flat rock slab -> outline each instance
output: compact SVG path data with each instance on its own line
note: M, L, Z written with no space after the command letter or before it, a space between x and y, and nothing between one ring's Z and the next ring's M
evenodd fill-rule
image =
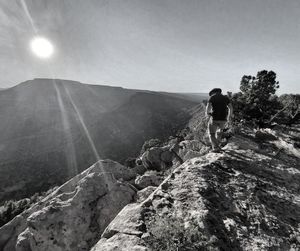
M142 217L144 209L143 208L140 204L135 203L133 204L127 205L114 219L105 230L102 235L102 237L106 238L110 238L111 237L117 233L121 233L125 234L134 235L140 237L142 236L143 232L145 229L144 223Z
M149 249L143 245L140 238L134 235L130 235L122 233L118 233L109 238L103 238L90 250L93 251L150 251L150 249Z

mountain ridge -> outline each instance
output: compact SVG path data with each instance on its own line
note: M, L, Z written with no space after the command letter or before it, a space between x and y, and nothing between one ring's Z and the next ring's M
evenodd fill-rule
M36 79L31 81L26 81L14 87L1 91L0 96L0 129L2 133L0 137L0 202L10 199L20 199L62 183L97 161L99 154L101 158L109 158L123 162L128 157L136 155L144 141L153 137L167 137L172 133L167 129L173 126L177 129L190 117L188 110L196 104L188 100L174 98L157 93L131 90L119 87L88 85L73 81L42 79ZM145 113L141 114L138 108L143 106ZM145 100L138 95L143 95L148 104L144 105ZM149 97L155 97L155 105ZM136 137L135 127L139 132ZM165 108L158 107L167 104ZM153 124L154 119L159 123ZM117 147L123 151L116 151ZM134 101L130 98L135 96ZM131 116L130 121L127 116Z

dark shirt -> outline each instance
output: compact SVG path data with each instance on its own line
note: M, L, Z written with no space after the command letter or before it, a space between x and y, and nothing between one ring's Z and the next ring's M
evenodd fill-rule
M209 102L212 104L212 114L213 120L223 120L223 121L227 119L228 109L227 107L230 102L229 98L228 97L221 94L216 94L212 96L211 96L208 101Z

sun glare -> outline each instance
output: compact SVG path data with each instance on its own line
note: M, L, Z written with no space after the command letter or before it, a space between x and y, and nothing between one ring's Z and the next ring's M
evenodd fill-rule
M32 52L37 56L41 58L49 58L53 54L54 48L50 41L48 39L41 37L36 37L32 39L30 44Z

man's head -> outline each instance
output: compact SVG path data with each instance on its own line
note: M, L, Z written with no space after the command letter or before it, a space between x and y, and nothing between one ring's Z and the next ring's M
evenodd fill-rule
M213 89L209 92L209 96L211 96L215 94L221 94L222 92L223 91L219 88L215 88Z

